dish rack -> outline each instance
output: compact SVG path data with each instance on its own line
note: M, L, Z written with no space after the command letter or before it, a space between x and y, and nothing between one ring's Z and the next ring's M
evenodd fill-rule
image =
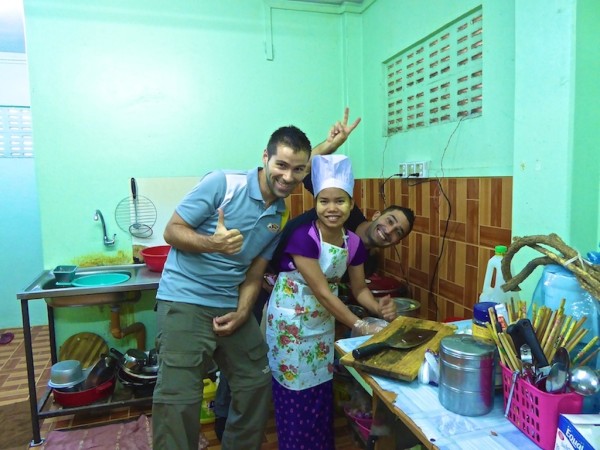
M535 443L544 450L554 450L558 420L560 414L576 414L581 413L583 402L583 397L576 393L551 394L540 390L520 377L517 377L507 417L515 426ZM501 364L503 386L504 408L506 408L512 385L513 371Z

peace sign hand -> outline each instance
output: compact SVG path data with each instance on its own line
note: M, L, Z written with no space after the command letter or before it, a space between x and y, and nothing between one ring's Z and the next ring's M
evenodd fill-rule
M344 116L343 121L339 121L334 124L330 130L329 134L327 138L327 142L336 149L340 146L345 142L352 131L357 127L361 120L360 116L350 125L348 125L349 113L349 109L347 106L344 111Z
M219 207L218 212L219 216L215 232L212 238L215 247L215 251L217 252L231 255L237 253L241 250L243 243L243 236L238 229L233 229L229 230L225 227L224 220L224 211Z

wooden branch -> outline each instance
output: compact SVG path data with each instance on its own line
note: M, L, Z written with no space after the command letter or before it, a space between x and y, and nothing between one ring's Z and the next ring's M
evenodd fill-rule
M574 274L581 286L593 296L600 301L600 265L593 265L583 261L578 252L569 246L557 235L553 233L547 236L543 235L535 235L523 237L515 237L501 263L501 271L506 282L502 287L504 292L520 290L519 286L533 271L538 265L557 264L563 266ZM534 259L527 264L523 270L513 277L511 271L511 262L514 255L523 247L529 247L545 255ZM557 250L560 254L555 253L542 245Z

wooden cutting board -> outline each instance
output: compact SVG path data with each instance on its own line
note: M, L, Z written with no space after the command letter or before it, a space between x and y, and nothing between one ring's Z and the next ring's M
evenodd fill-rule
M81 332L69 337L60 348L58 361L71 360L76 360L80 361L82 365L83 370L94 365L99 361L102 354L108 354L108 345L102 337L96 334L88 332Z
M419 369L424 359L425 350L439 351L440 342L443 337L454 334L455 328L442 323L423 319L399 316L384 329L367 340L363 345L384 341L400 331L401 327L430 329L438 332L431 339L422 345L409 350L402 350L390 349L384 350L372 356L356 361L350 351L339 360L342 364L363 370L369 373L407 381L412 381L417 377Z

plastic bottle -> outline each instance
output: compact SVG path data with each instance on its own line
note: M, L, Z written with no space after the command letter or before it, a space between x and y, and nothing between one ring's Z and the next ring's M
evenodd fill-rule
M505 281L502 274L501 267L502 258L506 253L508 247L501 245L495 247L495 254L488 262L481 294L479 298L479 302L490 302L503 303L510 302L511 298L515 301L519 299L517 292L510 291L505 293L501 288Z
M487 327L487 324L491 322L488 310L491 307L493 307L498 304L495 302L483 302L479 301L481 302L475 304L473 310L472 335L478 337L489 340L494 340L490 332Z
M203 398L200 414L200 424L214 423L215 419L214 407L215 401L216 391L217 385L210 379L204 379Z

